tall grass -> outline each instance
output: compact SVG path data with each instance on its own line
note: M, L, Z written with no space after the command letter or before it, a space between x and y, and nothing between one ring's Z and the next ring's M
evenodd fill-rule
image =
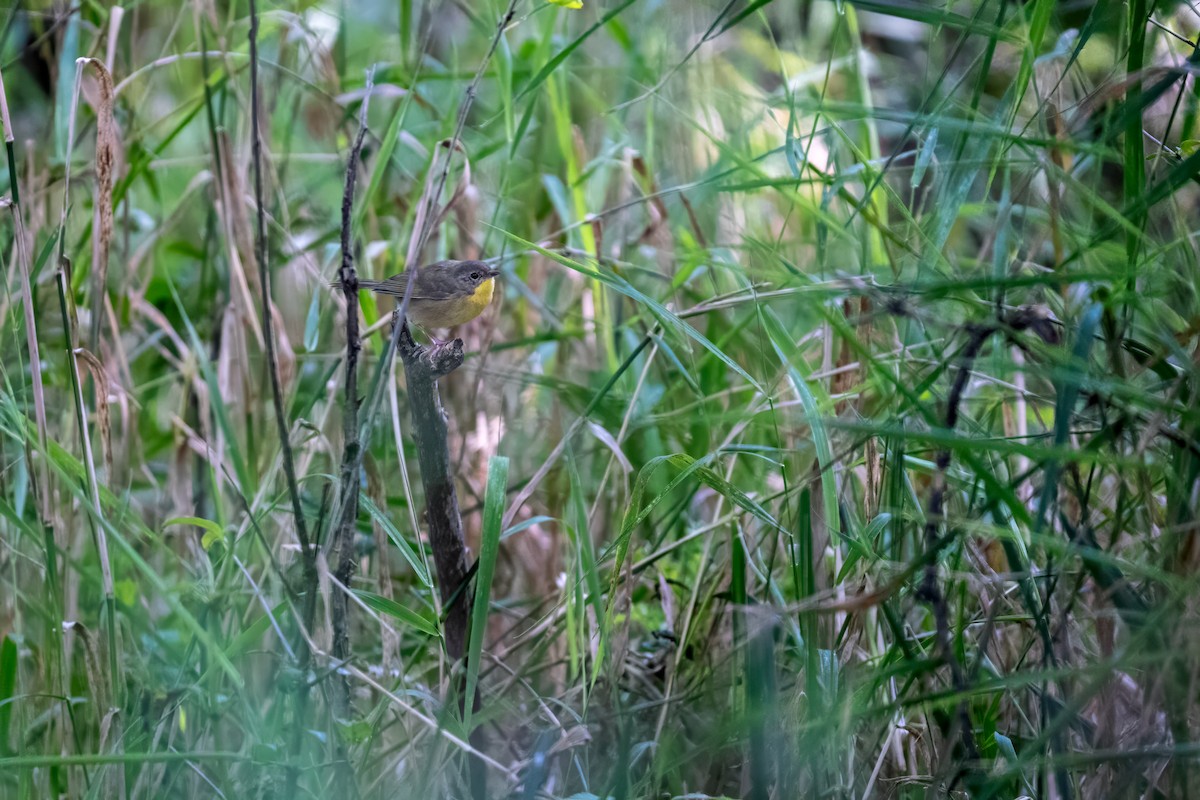
M1199 742L1200 271L1192 242L1200 173L1193 72L1200 19L1188 6L977 2L20 4L0 13L0 98L9 146L0 230L0 797L1187 797ZM387 277L415 259L486 258L500 266L498 299L462 336L465 365L439 381L464 528L478 559L463 587L440 587L431 566L422 486L402 372L390 361L390 304L329 289L348 263L361 277ZM447 657L444 620L465 597L474 601L466 660ZM345 331L362 331L357 367L370 381L347 380Z

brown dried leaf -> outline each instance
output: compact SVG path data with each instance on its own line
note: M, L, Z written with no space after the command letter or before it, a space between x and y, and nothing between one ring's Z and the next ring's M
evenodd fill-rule
M85 667L89 684L95 693L95 701L94 705L97 715L97 722L102 723L104 714L111 706L111 699L108 694L109 677L101 664L105 663L99 658L98 645L91 633L82 623L74 621L63 621L63 632L74 632L83 644L84 650Z
M241 182L240 171L233 164L233 155L227 133L223 132L218 137L221 173L220 190L221 202L217 204L217 212L221 221L229 251L230 281L230 295L233 305L238 308L245 325L250 328L260 347L265 345L254 298L261 295L253 237L247 216L241 212L245 202L245 189Z
M274 322L274 328L276 340L276 350L278 365L280 385L284 393L288 392L296 373L295 367L296 361L295 353L287 333L287 328L277 306L272 302L270 306Z
M111 421L109 407L110 381L104 366L92 352L85 348L80 347L75 350L76 359L81 361L91 374L96 389L95 394L97 407L96 411L100 430L102 454L106 475L110 484L114 475L114 459L113 455Z
M93 67L99 78L100 94L96 104L97 122L97 137L95 155L95 165L97 180L95 204L93 247L93 285L90 348L96 350L106 290L110 246L113 230L113 188L118 138L113 112L113 86L111 75L100 61L89 58L86 63Z
M563 731L559 739L548 751L550 755L552 755L581 746L591 741L592 738L586 726L582 725L577 725Z

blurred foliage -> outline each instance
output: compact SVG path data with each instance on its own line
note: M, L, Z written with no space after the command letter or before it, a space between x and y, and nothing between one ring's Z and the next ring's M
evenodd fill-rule
M450 153L442 216L419 259L485 258L502 270L496 302L461 331L468 361L441 383L469 546L486 558L474 644L483 654L465 670L446 659L401 370L378 398L366 392L384 351L390 304L363 296L365 449L354 584L306 588L264 356L252 143L248 2L34 3L0 9L0 65L13 137L3 172L0 435L0 793L6 797L466 797L466 742L485 753L489 797L1185 797L1197 746L1196 524L1200 490L1200 297L1193 221L1200 201L1195 46L1200 19L1188 4L819 2L521 1L495 41L506 3L263 2L257 5L263 217L281 378L305 521L325 551L341 453L346 306L337 279L346 159L368 94L368 127L350 223L358 274L378 279L404 270L422 195ZM351 660L331 659L330 597L351 591ZM459 671L478 681L482 702L465 721L450 687ZM113 120L112 223L104 223L105 109ZM302 627L305 592L316 592L313 629ZM336 711L339 680L352 687L349 713ZM487 466L496 454L510 459L506 482ZM111 107L96 65L112 74Z

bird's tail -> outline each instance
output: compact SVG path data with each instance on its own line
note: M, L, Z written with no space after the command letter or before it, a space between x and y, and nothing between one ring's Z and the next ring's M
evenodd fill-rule
M375 290L381 285L380 281L359 278L358 281L358 287L361 289ZM340 290L344 287L340 280L335 280L328 283L328 288L335 290Z

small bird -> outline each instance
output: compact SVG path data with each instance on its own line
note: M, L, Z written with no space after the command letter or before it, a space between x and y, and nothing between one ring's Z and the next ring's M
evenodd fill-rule
M426 330L455 327L475 319L484 311L493 298L495 279L500 273L483 262L470 260L466 261L445 260L414 270L409 270L380 281L359 279L359 287L396 298L398 303L403 298L412 276L417 275L407 311L407 320ZM340 280L330 284L334 288L341 288Z

